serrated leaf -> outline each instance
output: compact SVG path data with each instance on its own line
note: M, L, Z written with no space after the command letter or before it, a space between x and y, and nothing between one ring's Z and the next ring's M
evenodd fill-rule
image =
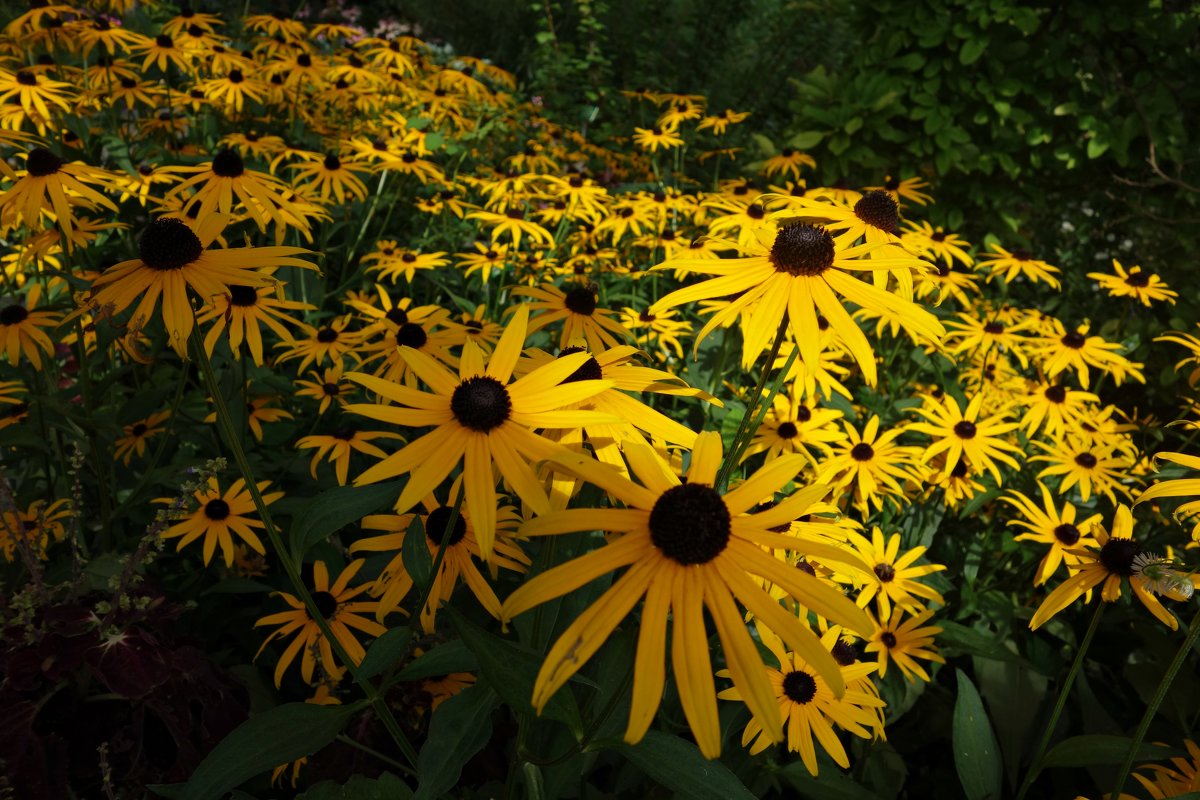
M955 765L965 796L968 800L989 800L1000 797L1002 777L1002 763L997 742L980 697L974 685L962 671L956 669L958 692L953 714L952 737Z
M1132 743L1132 738L1112 735L1093 734L1071 737L1055 745L1044 757L1041 767L1083 767L1101 764L1118 764L1123 761ZM1160 745L1143 742L1135 756L1135 761L1163 760L1182 754L1178 750Z
M500 703L500 697L483 681L470 686L441 704L432 716L427 738L419 754L417 767L420 781L413 800L424 800L441 797L458 782L463 767L488 741L492 733L491 713Z
M339 487L325 491L315 497L300 511L296 514L289 535L294 555L299 559L311 547L347 525L358 522L363 517L390 507L399 495L402 482L395 481L360 487L351 486Z
M695 800L751 800L755 797L721 761L705 759L695 744L674 736L656 731L649 731L637 745L617 744L612 749L637 766L656 782L680 796Z
M312 754L332 741L359 709L358 704L346 706L288 703L252 717L219 742L197 768L178 796L183 800L217 800L245 781L277 766Z
M412 633L411 628L406 627L389 630L373 642L367 650L358 668L356 675L358 680L367 680L380 674L398 662L407 651Z

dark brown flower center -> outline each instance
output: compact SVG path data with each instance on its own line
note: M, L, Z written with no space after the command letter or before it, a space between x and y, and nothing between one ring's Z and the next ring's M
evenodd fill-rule
M130 431L132 435L136 437L140 437L144 435L148 429L145 423L138 423L131 427Z
M566 308L576 314L586 316L590 316L596 311L596 296L590 289L581 286L577 286L567 293L564 300Z
M512 409L511 399L504 385L494 378L486 376L474 376L463 381L453 392L450 405L452 413L460 424L472 430L485 433L501 425L508 419Z
M1100 549L1099 560L1109 573L1127 577L1133 575L1133 561L1142 551L1141 545L1134 540L1122 538L1112 538Z
M954 434L960 438L966 440L973 439L977 434L977 427L973 422L966 420L961 420L954 425L953 430Z
M318 330L316 335L316 339L319 343L328 344L337 341L339 334L337 330L329 327L325 327Z
M325 591L318 591L312 593L314 604L321 616L327 619L332 618L336 613L338 606L338 602L335 596L329 592Z
M27 173L33 177L43 177L57 173L64 163L60 158L46 148L36 147L29 152L26 164Z
M211 167L213 173L220 177L231 178L236 178L242 175L245 171L244 163L240 155L234 150L226 149L219 152L214 156Z
M395 336L396 342L398 346L407 346L418 350L428 342L428 335L423 327L415 323L408 322L401 325Z
M341 425L331 434L335 438L344 441L350 441L357 435L357 429L350 425Z
M242 285L232 284L228 286L229 292L229 301L230 305L241 307L249 307L257 304L259 297L257 290L253 287Z
M1055 538L1064 545L1071 546L1077 543L1081 536L1079 529L1075 525L1068 523L1064 523L1055 527L1054 532Z
M888 583L894 580L896 574L895 569L890 563L880 563L875 566L873 570L878 579L883 583Z
M895 199L887 191L873 190L863 195L854 206L854 213L864 222L891 234L898 234L899 226L899 207Z
M777 271L784 272L794 276L818 276L833 266L835 249L832 237L825 228L805 223L794 223L780 227L770 251L768 258Z
M871 445L865 442L861 442L854 445L850 452L851 457L856 461L861 462L866 462L872 460L875 454Z
M392 308L386 312L385 317L390 321L400 326L402 326L408 322L409 318L405 309L401 308L397 306Z
M881 643L890 650L897 646L897 640L894 634L889 631L885 631L880 636Z
M667 557L684 566L708 563L725 550L731 534L731 519L729 511L721 495L710 486L696 483L689 483L669 489L660 495L648 517L652 543Z
M809 703L815 695L817 686L814 677L804 671L791 671L785 675L782 685L783 691L786 697L795 703L803 705Z
M447 536L447 531L453 512L453 508L449 506L439 506L427 515L425 526L425 532L428 539L432 544L437 545L444 540L446 545L452 546L460 542L467 533L466 522L460 513L455 520L453 528Z
M992 321L985 324L983 327L984 332L994 335L998 335L1004 333L1005 327L1000 321Z
M1086 344L1086 337L1082 334L1076 331L1070 331L1063 336L1060 341L1065 346L1072 349L1080 349Z
M1131 287L1139 288L1148 286L1150 279L1150 275L1143 271L1140 270L1136 271L1131 271L1126 277L1124 282Z
M18 70L15 76L17 83L24 86L37 86L37 78L35 74L27 70Z
M858 651L856 647L850 643L844 640L839 638L831 650L834 659L841 667L850 666L858 661Z
M1095 468L1098 462L1097 458L1090 452L1076 454L1074 460L1077 465L1089 470Z
M204 514L209 520L216 521L220 521L229 517L231 510L227 502L222 499L219 498L208 501L204 508Z
M341 162L338 156L334 154L327 154L323 161L323 166L330 171L338 171L341 167Z
M784 439L792 439L798 435L798 430L795 424L790 421L785 421L778 426L777 431L777 435Z
M144 264L153 270L164 271L180 269L196 261L202 255L204 248L198 237L187 224L176 218L160 218L149 225L143 233L139 242L139 256Z
M586 380L599 380L603 377L601 367L594 357L590 356L581 366L560 382L562 384ZM567 347L560 352L559 358L586 351L582 347Z
M1044 397L1051 402L1057 404L1065 402L1067 394L1065 387L1058 385L1050 385L1044 391Z
M9 326L18 325L25 321L29 315L28 310L22 305L18 303L11 304L0 309L0 326Z

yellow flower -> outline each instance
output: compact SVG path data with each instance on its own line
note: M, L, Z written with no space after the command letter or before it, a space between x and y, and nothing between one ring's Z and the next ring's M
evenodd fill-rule
M654 719L664 689L668 615L672 617L671 661L683 711L702 754L712 759L719 755L721 737L704 609L711 614L734 683L770 742L783 739L777 698L734 598L774 631L822 678L836 697L846 689L839 665L810 629L769 595L751 575L773 582L784 593L820 615L865 635L870 625L863 612L839 592L771 554L770 550L797 552L851 568L864 568L852 554L836 546L804 541L771 530L796 519L828 492L826 485L809 486L760 513L747 513L790 481L805 463L801 455L782 456L724 495L712 487L723 455L720 434L709 431L698 436L685 483L646 445L627 444L624 452L641 484L634 483L609 466L574 456L559 456L554 463L600 487L624 504L624 508L576 508L534 518L520 529L523 537L596 530L620 533L599 549L538 575L511 594L502 607L505 621L613 571L628 567L612 586L566 629L548 653L534 685L533 706L540 711L559 688L584 665L644 595L645 599L635 662L632 706L624 740L636 744Z
M210 477L206 488L197 489L192 496L199 507L161 534L163 539L178 538L177 552L203 536L203 559L206 566L210 562L217 546L220 546L226 566L232 567L235 553L232 533L236 535L257 553L265 554L265 549L254 528L264 528L264 523L249 516L257 510L243 479L239 478L222 494L217 478ZM270 504L283 497L283 491L263 494L264 503ZM271 481L260 481L257 487L261 493ZM155 502L169 504L173 502L170 498L159 498Z
M1088 273L1087 277L1092 278L1113 297L1129 297L1139 300L1145 307L1150 307L1153 301L1165 301L1174 304L1178 294L1169 288L1165 282L1157 275L1146 272L1139 266L1134 266L1127 272L1118 260L1112 259L1115 276L1102 273Z

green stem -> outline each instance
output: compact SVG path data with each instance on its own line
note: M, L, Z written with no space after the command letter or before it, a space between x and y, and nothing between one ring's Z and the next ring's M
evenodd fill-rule
M785 315L780 321L770 352L757 384L747 402L745 411L730 448L719 470L714 488L720 491L725 487L737 463L737 458L744 449L743 438L753 435L751 420L761 398L788 327L788 320ZM779 375L786 374L786 370Z
M460 489L446 526L439 538L438 550L433 560L428 585L423 589L421 598L409 622L409 627L415 629L415 625L429 600L447 549L447 544L460 517L465 493L465 489Z
M198 325L193 327L190 337L192 347L213 400L218 424L262 522L267 535L297 596L340 662L345 665L401 751L410 764L417 765L417 755L385 700L371 681L358 676L357 666L333 633L328 621L322 614L301 575L300 566L285 545L265 503L234 426L211 363L200 337Z
M1041 770L1041 763L1065 705L1076 677L1081 668L1082 664L1098 626L1106 603L1099 601L1090 624L1077 650L1076 656L1061 688L1053 711L1047 723L1016 798L1023 800Z
M1111 797L1119 797L1137 754L1141 747L1151 722L1165 698L1175 678L1200 634L1200 611L1196 612L1191 621L1187 635L1155 692L1142 717L1118 774Z
M413 769L358 741L344 734L337 734L336 740L355 748L406 774L415 777L419 776Z

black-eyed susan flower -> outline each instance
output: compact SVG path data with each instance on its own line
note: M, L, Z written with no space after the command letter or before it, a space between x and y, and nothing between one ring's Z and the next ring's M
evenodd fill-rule
M832 692L821 674L796 653L787 651L781 640L760 624L758 629L762 642L777 660L779 668L764 666L783 719L788 750L799 753L809 774L818 775L816 743L844 770L850 767L849 757L835 730L841 729L868 740L879 733L879 714L885 704L874 690L868 677L878 669L875 663L857 661L851 654L847 665L838 660L846 691L839 697ZM742 743L754 755L767 749L774 742L755 718L749 722L743 732ZM839 644L839 631L833 627L821 639L823 645L832 652ZM735 687L719 692L720 699L743 700L739 690ZM723 670L717 675L726 676L729 671Z
M754 243L744 248L751 255L734 259L686 261L688 270L719 276L673 292L651 306L651 314L687 302L739 294L725 310L714 315L696 337L697 345L709 332L753 306L743 323L743 364L750 365L767 346L785 317L805 363L814 365L819 359L818 313L827 319L863 371L865 379L873 385L876 378L875 355L870 343L844 306L838 294L862 307L891 314L907 329L936 340L944 333L941 323L923 308L854 277L849 271L906 268L913 259L909 256L865 259L876 245L836 246L830 231L820 226L796 222L779 225L775 230L760 230ZM685 263L677 258L654 269L677 268Z
M348 330L353 315L347 314L329 321L320 327L305 324L301 325L302 336L280 342L275 346L284 348L284 352L278 360L282 363L294 359L301 359L296 372L301 372L311 365L319 367L327 363L337 366L342 364L344 357L359 346L362 338L361 332Z
M540 711L559 688L588 661L641 598L645 597L634 670L632 705L625 740L639 742L653 720L663 693L668 614L672 617L671 662L684 714L702 753L711 759L719 755L721 737L704 611L710 612L735 686L771 742L783 739L778 701L735 600L776 633L825 681L834 696L842 696L845 688L839 665L813 632L767 593L751 574L770 581L807 609L865 635L870 624L861 610L839 592L769 553L769 549L811 555L833 563L864 569L846 550L773 532L774 527L791 522L829 491L825 486L807 487L759 514L748 512L791 480L805 464L801 455L782 456L764 467L734 489L723 494L712 488L723 456L720 434L709 431L698 436L684 483L649 446L630 443L624 450L639 484L600 462L569 455L555 458L556 464L609 492L624 508L578 508L536 517L521 527L521 536L540 536L595 529L620 534L598 549L539 575L516 590L503 604L504 621L623 567L629 567L614 584L566 629L548 653L535 682L532 704Z
M288 168L296 170L294 180L316 194L324 204L335 200L340 206L352 199L365 200L367 193L367 189L360 176L368 173L363 165L355 161L342 159L337 154L331 153L299 165L292 165Z
M632 139L635 144L643 149L653 153L660 149L667 150L684 145L684 141L678 133L678 129L677 125L660 125L650 128L635 127Z
M394 284L401 275L411 284L417 270L435 270L450 263L446 252L437 252L423 253L418 250L398 247L395 241L381 240L374 251L363 256L362 260L363 264L371 264L367 268L367 272L378 271L381 278L387 278Z
M724 135L731 125L739 124L749 117L750 112L737 112L727 108L719 114L702 117L698 122L696 128L698 130L709 130L716 136Z
M370 587L370 582L349 586L365 562L360 558L346 566L331 585L327 564L321 561L313 562L313 600L336 638L355 666L360 663L366 652L353 631L357 630L373 637L381 636L388 629L367 615L374 615L378 601L355 599ZM305 682L312 684L319 656L322 675L335 674L346 665L338 665L331 646L301 600L286 592L275 592L289 607L288 611L268 615L256 621L255 626L279 626L264 641L255 658L274 640L294 637L280 657L274 673L275 683L279 686L286 671L297 655L301 655L301 675Z
M123 426L123 435L116 440L115 445L114 459L120 459L124 465L128 466L135 455L139 458L144 456L148 440L164 432L166 421L171 417L171 412L167 410L153 413L144 418Z
M45 559L48 547L53 543L62 541L66 535L64 521L74 515L70 500L60 499L49 502L40 498L22 510L17 507L8 508L0 512L0 550L4 555L6 562L18 559L17 549L25 547L29 548L27 552L37 559Z
M1045 335L1031 345L1047 377L1052 378L1067 370L1074 371L1083 389L1089 388L1091 366L1111 376L1118 384L1123 383L1127 377L1139 382L1145 382L1140 363L1133 362L1121 355L1122 344L1107 342L1102 336L1088 335L1089 327L1083 324L1069 330L1058 320L1050 319Z
M745 453L743 459L764 451L769 461L783 454L797 453L805 456L814 467L819 463L817 456L827 457L832 454L831 443L845 440L846 436L836 423L843 417L842 412L835 409L818 407L815 403L805 402L800 394L793 390L790 394L777 394Z
M265 554L265 548L254 529L262 529L265 523L249 515L256 514L256 507L243 479L239 478L222 493L217 477L209 477L206 486L196 490L192 496L198 507L161 534L163 539L179 538L175 549L179 551L203 537L203 560L205 565L209 564L216 549L219 545L226 565L231 568L234 558L234 534L258 554ZM283 497L284 492L269 492L262 495L264 502L270 504ZM257 486L261 493L271 481L260 481ZM154 502L170 504L174 501L169 498L160 498Z
M853 488L849 500L865 513L870 507L882 508L888 499L897 504L901 503L905 495L903 483L916 479L916 459L920 448L901 445L895 441L904 430L896 427L880 433L880 418L872 415L860 433L848 420L842 423L847 436L845 440L831 444L834 454L818 463L817 480L831 485L836 490L845 487Z
M1032 283L1045 283L1054 289L1060 288L1060 281L1054 276L1062 270L1034 257L1029 250L1017 249L1010 251L997 244L993 244L988 252L977 261L976 267L985 273L989 282L998 277L1002 277L1006 283L1011 283L1018 277L1024 276Z
M1044 430L1045 435L1052 438L1060 438L1065 432L1077 430L1090 405L1099 403L1099 397L1092 393L1074 389L1052 381L1030 382L1027 395L1013 401L1014 406L1023 406L1024 410L1019 425L1030 438L1040 430Z
M1093 527L1102 520L1099 513L1077 520L1078 510L1070 501L1064 501L1060 510L1055 505L1054 500L1048 488L1040 482L1041 506L1032 498L1019 492L1013 492L1000 498L1004 502L1010 504L1021 514L1021 518L1012 519L1007 523L1027 530L1014 538L1018 541L1031 541L1050 546L1036 570L1034 586L1042 585L1057 571L1060 565L1065 565L1069 574L1077 570L1082 562L1078 550L1099 547L1092 533Z
M13 368L17 366L23 356L39 371L42 367L42 355L51 356L55 350L54 340L43 330L58 326L61 314L37 308L42 295L41 283L33 283L23 297L8 298L7 305L0 301L0 351Z
M593 288L582 284L570 284L566 292L549 283L538 287L515 287L512 294L532 298L533 302L526 304L528 308L536 312L529 322L530 334L559 322L563 323L558 340L559 347L567 347L579 340L586 340L589 350L600 351L617 346L630 336L620 324L615 313L598 305L596 293Z
M478 219L485 225L491 228L491 241L493 245L507 237L513 250L519 250L523 239L529 242L535 247L551 247L554 243L554 238L550 231L527 217L526 213L522 208L512 207L503 212L498 212L484 209L470 212L466 215L466 219Z
M1178 629L1178 621L1160 602L1147 587L1154 582L1148 576L1135 574L1135 559L1144 552L1141 543L1133 539L1133 517L1128 505L1119 504L1114 515L1111 534L1100 524L1096 524L1093 530L1099 549L1078 550L1079 565L1074 573L1050 593L1035 612L1030 622L1030 628L1035 630L1091 590L1103 584L1101 595L1103 602L1114 602L1120 597L1122 584L1127 578L1135 597L1157 618L1173 630Z
M885 676L889 663L894 662L908 682L918 678L928 683L930 677L925 668L919 663L918 659L936 663L945 663L944 659L934 648L934 636L944 630L940 627L923 625L933 617L933 609L910 615L905 619L906 611L899 606L895 606L889 618L871 619L876 628L865 647L865 651L877 653L880 677Z
M888 174L882 186L865 187L866 191L878 190L886 192L902 206L905 200L918 205L924 206L933 201L933 197L924 190L929 189L929 183L920 177L913 177L902 179Z
M1189 739L1184 741L1186 757L1179 756L1170 759L1170 764L1147 764L1139 769L1147 770L1149 774L1138 772L1133 773L1133 777L1141 783L1153 800L1164 800L1175 797L1182 797L1200 791L1200 746Z
M778 176L789 176L794 179L799 179L801 167L816 168L816 162L810 155L791 147L786 147L764 161L762 165L762 171L769 179Z
M235 359L241 359L243 342L256 365L264 364L263 336L260 326L264 325L284 342L292 341L292 334L287 325L300 326L301 322L288 314L295 311L315 310L314 306L298 301L282 299L282 285L256 286L230 284L226 293L213 296L205 307L198 312L196 319L202 325L212 323L204 338L205 351L211 356L216 345L224 334Z
M162 299L162 318L169 335L169 343L181 356L186 357L187 342L196 319L188 292L189 286L203 301L228 294L232 285L255 287L274 283L274 279L259 270L289 266L314 269L311 263L297 257L310 251L294 247L208 249L227 223L225 217L214 214L194 223L174 218L159 218L144 230L138 244L138 258L116 264L94 279L86 308L93 310L103 309L107 314L118 314L137 301L130 325L138 329L145 328Z
M1178 293L1170 289L1162 278L1155 274L1147 272L1139 266L1133 266L1127 271L1118 260L1113 259L1112 263L1115 275L1095 272L1086 275L1095 281L1113 297L1129 297L1139 301L1148 308L1156 301L1166 301L1174 305Z
M403 346L399 354L430 391L423 391L363 373L350 373L346 377L396 405L351 404L347 411L407 428L431 426L435 428L359 475L354 484L361 485L408 473L409 479L396 504L396 511L405 512L433 490L462 462L465 497L483 556L490 557L497 523L497 508L494 471L496 467L518 496L537 513L550 512L549 500L530 463L558 454L560 447L533 432L538 428L572 428L593 422L620 422L621 418L590 411L561 409L585 400L613 386L612 381L584 380L563 384L563 380L583 366L590 356L582 352L558 359L510 383L526 335L528 310L519 306L486 366L481 351L470 341L464 345L457 376L425 353Z
M385 532L380 535L359 539L350 546L351 553L390 552L395 554L378 579L372 595L379 598L378 619L398 608L414 583L402 563L404 542L414 518L420 516L426 546L434 559L445 540L446 551L437 574L432 577L432 585L426 604L419 612L423 632L432 633L436 630L436 614L442 603L449 601L458 582L464 582L486 612L499 619L501 603L487 579L476 564L483 556L467 509L461 507L456 518L453 512L461 489L461 480L456 480L451 487L445 505L433 493L421 500L424 514L374 515L363 518L363 530ZM523 574L531 563L512 537L521 519L514 506L503 504L497 511L497 524L492 553L488 566L493 579L499 568Z
M24 175L18 174L17 180L0 196L0 221L7 226L14 226L22 222L34 231L42 229L42 215L51 216L61 229L69 251L75 244L83 244L76 231L76 208L94 209L103 207L115 212L117 207L98 190L111 190L117 188L117 177L113 173L78 162L66 162L49 150L39 146L30 150L26 157Z
M343 383L343 366L339 364L334 366L325 368L321 373L310 372L311 380L296 379L295 383L298 388L296 396L307 397L321 401L317 414L324 414L333 402L343 407L347 404L347 398L354 392L355 388L352 384Z
M74 99L71 84L53 80L31 69L19 69L15 74L0 68L0 104L9 104L19 106L28 114L36 118L39 133L45 133L48 124L54 119L57 110L69 112Z
M856 599L857 606L864 608L874 599L878 606L880 618L889 618L893 604L914 613L925 608L920 599L944 605L942 594L917 579L946 569L945 565L928 563L919 565L915 563L927 552L925 546L918 546L900 553L901 537L899 531L886 538L879 526L873 526L870 542L855 531L845 532L850 545L870 568L871 572L863 576L847 576L844 580L862 584Z
M311 476L316 479L317 467L321 460L328 456L328 461L335 464L336 476L339 485L346 485L352 452L356 451L381 459L386 457L387 453L371 443L375 438L400 439L404 437L392 432L372 431L363 431L348 423L338 426L331 434L303 436L296 444L297 449L316 449L310 464Z
M1116 502L1115 493L1129 494L1129 488L1122 483L1132 465L1131 459L1110 447L1076 435L1068 437L1048 443L1037 441L1033 443L1046 454L1032 457L1031 462L1045 462L1049 465L1038 473L1038 478L1059 477L1060 481L1057 488L1058 494L1066 494L1073 488L1077 488L1081 499L1086 503L1094 491L1105 496L1112 502Z
M945 451L946 464L952 466L963 458L973 474L991 473L998 485L1003 478L995 462L1001 462L1016 470L1021 467L1012 454L1021 455L1021 449L1007 441L1004 436L1019 427L1019 423L1007 421L1004 414L981 417L984 395L979 393L969 401L965 410L961 409L956 400L947 393L939 401L929 396L917 412L928 421L912 423L910 430L928 435L935 440L925 449L923 457L926 461Z
M284 210L289 204L286 188L279 180L268 174L249 169L236 150L222 149L213 156L211 161L194 166L174 166L160 168L164 174L190 176L168 192L164 199L169 201L173 198L186 199L189 209L195 208L198 219L203 220L215 213L231 216L239 207L254 220L260 231L266 231L268 221L283 227L288 221L284 216Z

